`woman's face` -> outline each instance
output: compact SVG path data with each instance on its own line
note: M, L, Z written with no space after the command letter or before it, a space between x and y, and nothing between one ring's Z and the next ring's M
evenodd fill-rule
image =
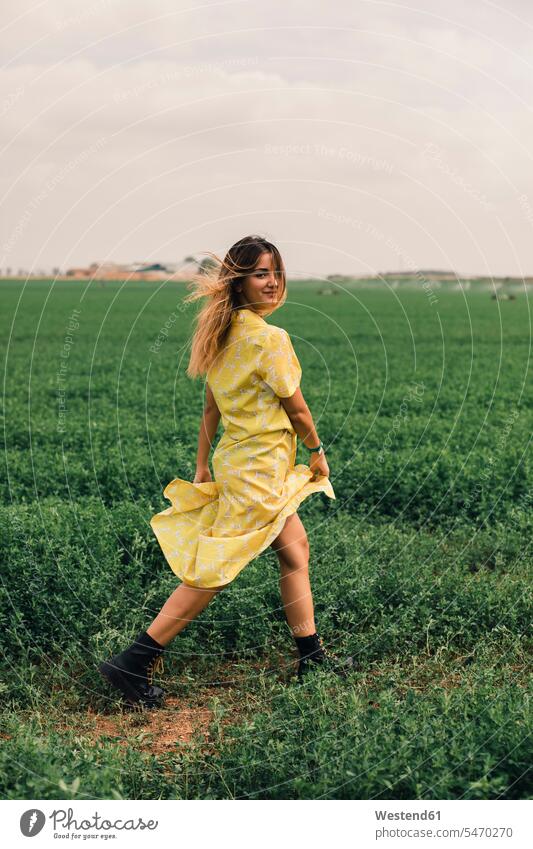
M269 313L278 301L278 285L273 268L273 258L269 252L265 252L259 258L252 273L246 277L238 288L239 296L239 303L243 306L247 306L259 313Z

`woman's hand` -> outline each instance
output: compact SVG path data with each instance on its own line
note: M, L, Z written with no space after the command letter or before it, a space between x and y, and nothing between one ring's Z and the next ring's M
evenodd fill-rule
M212 478L211 473L208 467L201 467L196 469L196 473L193 482L194 483L211 482Z
M314 475L314 480L318 476L324 476L329 477L329 467L324 453L311 452L309 466Z

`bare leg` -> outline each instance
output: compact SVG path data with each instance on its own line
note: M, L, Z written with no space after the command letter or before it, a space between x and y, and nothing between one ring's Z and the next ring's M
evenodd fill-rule
M309 545L305 529L297 513L287 518L284 529L271 545L276 552L280 565L280 590L286 617L293 636L298 637L308 636L316 632L313 601L309 575Z
M216 594L221 591L224 587L209 589L197 587L191 587L182 583L177 588L169 597L154 620L147 630L148 635L161 644L165 646L191 621L205 608Z

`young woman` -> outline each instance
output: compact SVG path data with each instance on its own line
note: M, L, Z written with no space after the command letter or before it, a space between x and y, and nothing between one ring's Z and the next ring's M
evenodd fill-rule
M152 708L160 706L165 692L153 683L154 670L162 668L162 653L174 637L207 606L214 596L230 583L247 564L270 545L276 552L280 566L280 589L286 618L300 654L298 677L300 682L309 669L319 665L344 675L353 664L352 657L341 662L325 651L316 629L308 566L309 546L305 529L296 511L301 502L312 493L321 491L334 500L327 459L300 388L301 368L286 330L265 321L287 298L284 263L276 246L259 236L247 236L232 246L225 257L192 280L193 293L184 300L206 299L197 321L188 370L189 377L206 375L205 405L199 433L196 474L192 483L177 477L163 491L172 506L152 517L151 524L168 563L181 582L146 631L141 632L129 648L99 665L100 672L123 696L129 705ZM297 434L310 452L309 466L295 463ZM208 468L208 456L221 417L224 430L212 458L215 481Z

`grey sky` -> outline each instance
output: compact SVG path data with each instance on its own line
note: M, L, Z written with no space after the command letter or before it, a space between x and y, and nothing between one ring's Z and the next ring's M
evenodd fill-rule
M463 274L532 275L533 200L532 135L533 6L523 0L505 2L412 0L408 6L397 2L228 2L99 0L55 0L33 4L7 0L0 40L3 62L0 78L1 145L2 149L0 267L35 269L86 264L93 260L127 262L137 260L181 261L188 253L224 252L233 241L249 233L263 233L280 247L290 274L367 273L409 267L452 268Z

